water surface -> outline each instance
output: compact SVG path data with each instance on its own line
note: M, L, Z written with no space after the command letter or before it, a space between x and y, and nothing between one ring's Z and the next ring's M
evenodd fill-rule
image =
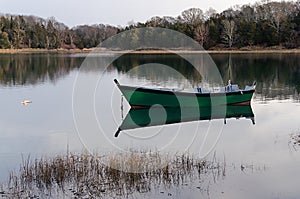
M226 158L228 169L225 177L210 185L209 198L300 198L300 192L298 188L300 181L298 176L300 165L300 147L291 140L291 135L300 134L299 116L300 112L299 96L300 86L300 54L260 54L251 53L247 54L211 54L212 58L218 67L225 83L230 79L242 87L256 80L257 88L252 104L252 108L255 116L255 126L249 119L228 119L225 126L223 120L197 121L174 125L144 128L127 131L115 140L114 134L124 115L120 112L121 102L121 97L112 80L117 77L121 83L132 85L139 85L159 87L188 88L202 83L202 78L198 75L193 67L189 67L175 55L125 55L105 68L112 59L111 55L105 55L101 57L102 63L80 70L81 65L85 57L81 55L40 55L36 54L20 55L0 55L0 94L1 98L0 111L0 181L5 181L10 170L18 168L22 154L33 157L48 156L66 152L68 146L70 151L80 151L86 147L100 151L109 151L130 148L154 148L163 151L177 150L186 151L202 156L209 152L215 152L220 159ZM194 199L199 196L197 186L194 182L187 186L171 190L177 194L173 197L179 198L187 195ZM79 75L81 86L87 89L79 91L78 96L94 96L89 102L89 97L75 100L73 90ZM157 66L149 64L155 60L172 67L174 71L167 67L153 70ZM200 146L207 132L212 132L208 137L204 146ZM32 100L31 104L24 106L20 102L26 99ZM90 110L85 107L91 103L94 109ZM128 108L124 102L125 115ZM76 118L80 118L80 124L76 122ZM152 197L151 191L146 197ZM190 141L195 137L196 142ZM74 100L76 105L74 114ZM132 67L142 65L142 67Z

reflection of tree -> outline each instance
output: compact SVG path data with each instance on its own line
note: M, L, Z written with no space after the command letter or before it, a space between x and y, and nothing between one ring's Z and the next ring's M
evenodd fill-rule
M180 56L175 54L159 54L161 55L155 54L126 54L113 61L112 66L117 68L117 70L126 73L136 66L140 66L144 64L153 63L165 65L172 68L184 76L193 83L194 82L201 82L201 76L197 70L195 69L193 65L186 60ZM166 73L159 69L158 70L154 70L150 68L146 68L139 74L145 77L152 79L157 79L162 82L169 80L171 74Z
M282 98L288 98L292 95L294 99L299 99L298 94L300 91L300 83L299 79L300 75L300 66L297 64L300 63L300 56L296 54L231 54L229 57L228 54L213 54L212 57L218 67L223 78L225 83L228 79L229 70L228 65L223 63L230 63L230 68L231 80L234 80L234 83L244 86L253 82L253 81L257 81L257 93L261 95L266 98L272 98L277 97Z
M66 75L74 68L79 67L83 58L77 58L68 56L46 55L0 55L0 83L8 86L15 85L19 85L36 84L41 83L47 80L54 82L61 77Z
M300 66L297 64L300 63L300 56L295 54L255 54L252 53L248 54L211 54L212 57L219 69L225 85L229 79L233 81L231 82L237 84L242 88L246 85L252 84L253 80L257 82L257 89L256 93L260 95L264 98L290 98L291 95L295 99L299 99L298 94L300 91ZM198 71L193 67L183 61L183 59L178 56L170 54L163 55L135 54L130 55L124 55L114 62L111 67L116 67L118 71L125 73L132 69L133 67L149 63L160 63L171 67L176 70L184 76L189 79L192 85L197 85L205 80L206 72L200 69L201 73L201 77L199 78ZM135 75L145 76L152 80L164 82L170 78L171 74L167 74L160 70L154 71L150 68L146 69L140 73ZM184 81L181 79L173 79L176 81ZM204 65L197 62L196 65ZM205 62L204 64L210 64Z
M224 83L227 84L225 83L229 81L228 80L234 81L232 73L232 54L230 54L232 53L228 54L228 61L223 63L225 64L222 67L226 68L227 66L227 69L223 75L222 75Z
M243 87L255 81L258 83L256 93L265 98L290 98L292 95L294 99L299 99L300 87L300 55L296 54L256 54L251 53L247 54L211 54L212 57L219 69L225 85L229 79ZM55 82L60 78L67 75L70 71L80 66L85 57L78 57L55 55L41 55L26 54L22 55L0 55L0 84L8 86L38 84L48 81ZM111 64L107 71L117 70L122 73L126 73L136 66L151 63L163 64L172 68L189 80L191 84L195 86L204 82L211 77L207 72L212 67L203 67L211 64L204 58L200 59L198 54L193 63L189 63L179 55L171 54L127 54L120 57ZM142 72L134 75L141 77L146 77L157 82L166 82L170 80L182 83L183 79L177 78L180 77L163 70L154 70L145 66ZM114 57L89 58L90 63L87 65L96 67L85 67L84 72L97 72L100 66L106 66ZM200 66L197 71L194 67ZM193 59L189 57L189 60Z

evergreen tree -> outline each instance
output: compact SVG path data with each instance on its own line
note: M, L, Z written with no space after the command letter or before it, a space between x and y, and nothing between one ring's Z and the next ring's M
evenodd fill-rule
M10 48L10 44L8 36L9 35L5 32L0 31L0 48L4 49L9 48Z

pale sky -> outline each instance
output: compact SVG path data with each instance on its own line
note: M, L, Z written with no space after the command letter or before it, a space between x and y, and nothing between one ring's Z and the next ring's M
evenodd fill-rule
M198 7L205 11L210 7L214 8L219 12L236 5L253 4L257 0L229 0L225 1L219 0L183 0L179 1L171 0L108 0L105 1L101 0L53 0L49 1L37 0L0 0L0 13L5 14L14 14L33 15L45 18L53 16L59 21L64 23L70 27L77 25L88 24L97 24L101 23L115 25L127 25L129 21L140 22L144 22L154 16L177 16L184 10L193 7Z

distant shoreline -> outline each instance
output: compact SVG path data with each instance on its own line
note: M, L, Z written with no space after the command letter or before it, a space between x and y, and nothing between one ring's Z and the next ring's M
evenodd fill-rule
M84 53L88 53L92 51L92 49L45 49L27 48L23 48L21 49L0 49L0 54L35 54L33 53L42 54L52 53L55 54L69 54Z
M231 50L227 49L209 50L202 51L186 50L167 50L169 51L161 50L139 50L135 51L117 50L101 50L96 48L84 49L41 49L25 48L23 49L0 49L0 54L82 54L80 53L85 54L95 52L93 53L114 54L122 53L143 54L156 54L179 53L203 53L216 54L221 53L219 54L226 53L240 54L253 53L300 53L300 49L249 49L245 50L235 49Z

